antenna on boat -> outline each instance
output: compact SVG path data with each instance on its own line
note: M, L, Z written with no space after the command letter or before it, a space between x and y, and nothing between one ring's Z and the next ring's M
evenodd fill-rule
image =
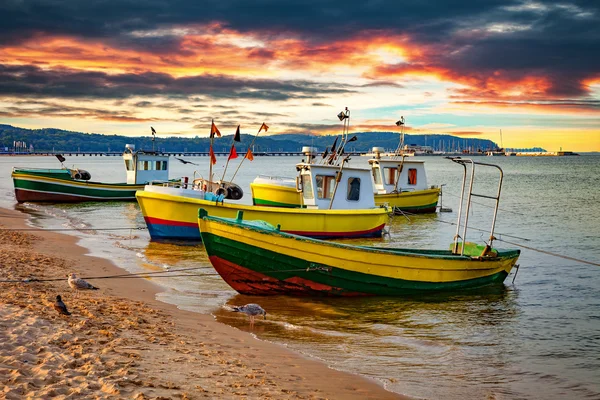
M401 127L400 140L399 144L395 152L394 156L398 156L403 151L404 143L404 131L405 121L403 116L401 116L399 120L395 123L396 126L400 126Z
M330 164L334 163L341 155L341 150L342 152L346 143L349 130L350 114L348 107L345 107L344 111L340 112L337 116L339 120L343 122L343 126L342 139L337 149L332 146L332 154L330 158L329 163ZM357 139L352 139L353 141Z

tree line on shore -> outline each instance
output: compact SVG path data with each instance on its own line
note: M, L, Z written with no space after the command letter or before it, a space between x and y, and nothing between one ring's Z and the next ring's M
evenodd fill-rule
M128 136L75 132L51 128L39 129L28 129L5 125L0 125L0 151L11 152L18 150L15 144L19 144L19 152L33 151L38 152L118 152L123 150L126 144L134 144L137 149L154 149L170 152L209 152L210 139L206 137L156 137L154 141L152 135L135 137ZM299 152L303 146L315 147L320 151L331 145L336 136L321 136L305 134L280 134L282 135L259 136L254 143L253 152ZM499 147L493 141L485 139L469 138L462 138L450 135L431 134L427 135L411 135L405 134L405 143L410 145L425 146L436 151L485 151ZM362 132L355 135L359 138L347 151L366 152L375 147L380 147L392 152L399 144L399 134L395 132ZM229 151L234 135L224 136L215 140L214 147L215 151ZM242 134L240 143L236 144L237 151L245 151L255 135Z

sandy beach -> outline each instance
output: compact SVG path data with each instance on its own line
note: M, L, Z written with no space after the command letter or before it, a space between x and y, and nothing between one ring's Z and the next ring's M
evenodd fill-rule
M333 370L318 361L308 359L281 346L257 340L250 334L215 321L212 316L179 310L174 306L154 300L161 288L146 279L118 279L94 280L89 277L121 274L126 272L109 261L85 255L87 250L77 245L75 237L46 231L27 232L10 229L27 228L25 214L14 210L0 209L0 280L47 279L62 278L56 281L23 283L0 283L0 396L9 399L38 398L102 398L169 399L222 398L326 399L397 399L403 397L387 391L378 383L359 376ZM74 294L68 285L66 274L74 272L101 289ZM53 307L56 295L60 295L72 314L68 316L59 314Z

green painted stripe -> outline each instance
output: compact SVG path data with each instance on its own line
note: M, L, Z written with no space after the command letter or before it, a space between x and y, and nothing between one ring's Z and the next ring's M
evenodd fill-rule
M427 205L417 206L410 206L400 207L396 206L395 208L399 208L401 210L413 210L430 208L438 206L437 205L437 201L434 201L436 202Z
M202 239L209 256L215 255L228 261L249 269L277 279L286 279L294 277L298 277L329 286L340 288L347 292L358 292L374 295L395 296L426 291L447 291L478 287L494 283L502 283L508 274L503 271L490 276L457 282L425 282L396 279L350 271L326 265L312 263L304 260L239 242L205 232L201 232ZM307 269L316 267L330 267L332 271L307 271ZM295 272L278 272L292 270Z
M33 181L29 180L15 178L13 179L15 188L32 191L47 192L103 198L130 198L134 199L136 190L142 190L144 185L136 185L130 189L104 188L95 188L83 186L71 186L72 182L65 182L65 184L57 183Z
M281 207L288 208L300 208L300 205L296 204L278 202L267 200L260 199L256 198L253 198L253 201L254 205L265 206Z

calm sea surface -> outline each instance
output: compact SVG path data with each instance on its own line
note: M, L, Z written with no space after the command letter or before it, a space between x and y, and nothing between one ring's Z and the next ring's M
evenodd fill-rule
M195 277L154 278L166 290L157 297L183 309L212 314L219 321L249 332L247 320L225 310L222 306L258 302L269 312L267 321L259 321L251 331L260 339L277 342L338 369L367 376L382 382L389 390L418 398L441 399L513 399L518 398L559 399L600 399L600 267L524 249L519 261L521 268L513 284L514 270L503 286L460 294L432 295L407 298L332 299L325 298L249 297L237 294L214 273L201 245L178 245L150 242L147 231L134 229L146 226L136 203L91 203L79 205L16 205L10 174L12 167L59 167L55 157L0 157L0 206L19 209L31 216L32 227L70 230L93 255L112 259L117 265L132 272L199 267ZM481 161L497 163L504 169L505 177L495 235L505 240L547 252L600 263L600 155L573 157L477 157ZM407 218L395 216L390 224L390 235L380 240L350 241L392 247L447 248L454 235L462 167L440 157L425 157L429 184L444 185L443 205L455 211ZM242 203L251 204L250 183L258 174L294 176L296 157L258 157L252 162L245 162L235 180L246 191ZM125 182L124 166L120 157L79 157L67 157L66 165L87 169L95 181ZM490 202L479 198L469 218L470 226L484 231L470 230L467 239L481 242L488 237L491 220ZM488 193L497 187L494 170L478 169L476 176L477 193ZM193 169L171 158L171 177L192 176ZM189 157L203 167L199 171L206 175L207 157ZM366 158L355 157L351 165L366 165ZM219 158L217 177L222 174L224 161ZM230 178L238 163L230 165L226 178ZM496 247L515 247L498 240Z

